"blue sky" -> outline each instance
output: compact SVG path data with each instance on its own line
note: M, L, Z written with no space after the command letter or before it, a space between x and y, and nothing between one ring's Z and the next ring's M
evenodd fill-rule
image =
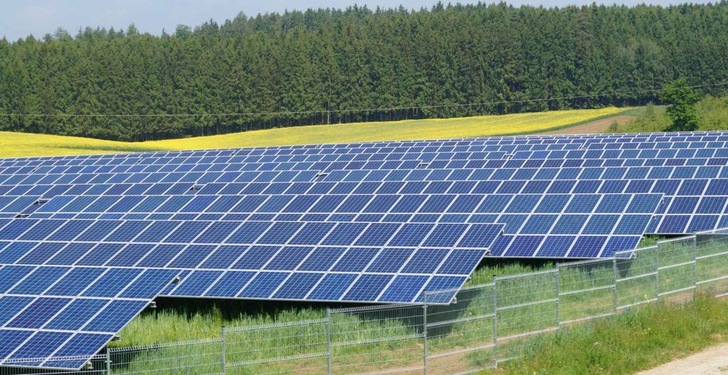
M164 29L171 33L179 23L193 27L211 19L220 23L227 19L232 19L241 11L250 17L259 13L280 12L287 10L304 10L310 8L345 8L354 4L365 5L374 10L377 6L384 8L392 8L401 5L408 9L431 8L438 0L310 0L303 2L287 0L266 0L262 1L240 0L0 0L0 36L5 36L10 42L31 34L38 38L61 27L69 31L71 35L75 35L79 29L89 26L93 28L99 27L125 29L132 23L141 31L157 35ZM524 4L545 6L545 7L589 4L594 0L507 0L515 6ZM598 0L597 2L608 4L616 3L630 5L645 3L665 5L686 2L678 0ZM463 4L477 3L477 0L459 0ZM692 3L703 3L709 1L703 0L691 0Z

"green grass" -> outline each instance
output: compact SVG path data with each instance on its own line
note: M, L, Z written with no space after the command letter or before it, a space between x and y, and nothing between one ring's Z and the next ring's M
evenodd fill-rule
M671 120L666 114L666 106L662 106L648 105L648 106L624 112L624 114L638 116L635 120L629 122L622 125L618 126L615 132L660 132L670 126ZM728 97L717 97L707 96L696 105L699 118L699 130L719 130L726 129L728 122Z
M614 132L622 133L645 132L661 132L671 124L671 120L666 116L666 106L656 106L652 104L648 104L647 106L642 108L625 113L626 114L636 116L635 119L624 124L617 126L617 128Z
M673 358L684 356L719 342L724 342L728 332L728 301L707 297L703 297L686 304L671 304L661 303L650 305L642 309L631 310L610 319L597 321L592 324L576 326L556 333L532 338L519 354L527 360L514 360L501 365L497 370L482 372L486 374L627 374L651 368Z

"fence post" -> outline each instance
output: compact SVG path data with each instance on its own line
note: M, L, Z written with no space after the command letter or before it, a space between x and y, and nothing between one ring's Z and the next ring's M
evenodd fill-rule
M497 311L498 313L497 294L497 276L494 275L493 278L493 355L494 365L497 369L498 363L498 348L497 344L498 340L497 341L498 329L497 330L498 323L498 316Z
M616 315L617 312L618 305L617 284L618 280L618 276L617 257L613 258L613 310Z
M693 281L694 285L693 292L693 300L695 300L697 295L698 283L698 271L697 266L698 258L697 235L694 234L692 237L693 257Z
M422 306L423 312L423 358L424 372L423 370L424 375L427 375L428 369L428 340L427 313L428 309L427 302L427 294L425 291L424 295L423 308Z
M225 374L227 365L226 364L226 327L223 325L221 329L221 352L222 358L221 356L222 373Z
M660 273L659 275L660 268L660 251L659 242L655 247L655 263L654 261L655 269L655 295L656 299L654 300L659 301L660 297Z
M557 329L560 329L561 325L560 320L560 271L561 267L557 264L556 271L557 269L555 281L556 300L555 313Z
M326 328L326 342L327 364L327 374L330 375L332 374L332 360L331 337L331 309L327 307Z
M111 365L110 352L108 348L106 350L106 356L105 360L106 370L107 375L110 375L112 371L111 369Z

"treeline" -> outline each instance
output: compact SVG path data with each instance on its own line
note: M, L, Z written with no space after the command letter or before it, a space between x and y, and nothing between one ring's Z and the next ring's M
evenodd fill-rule
M389 120L641 104L656 100L661 86L681 76L704 93L720 94L728 81L728 0L716 4L670 6L592 6L557 8L513 7L505 4L437 6L427 10L349 8L345 10L323 9L248 17L242 14L220 25L212 21L195 28L180 25L173 33L156 36L139 33L133 25L126 30L84 29L73 36L61 29L40 39L29 37L16 41L0 40L0 130L6 130L73 135L122 140L141 140L223 133L306 124Z

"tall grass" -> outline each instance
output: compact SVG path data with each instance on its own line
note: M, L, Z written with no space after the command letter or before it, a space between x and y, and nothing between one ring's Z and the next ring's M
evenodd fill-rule
M632 112L631 114L638 116L633 120L618 126L614 132L626 133L639 132L660 132L670 126L671 121L665 113L666 106L657 106L651 103L640 110Z
M521 353L523 360L510 361L496 370L483 372L488 374L628 374L654 367L672 358L683 356L724 340L728 327L728 300L719 300L709 297L702 297L686 304L668 304L663 302L640 309L630 310L611 319L597 321L592 324L576 326L553 334L539 336L530 340Z
M322 305L289 305L278 303L235 301L195 300L169 300L160 301L158 309L148 309L123 329L120 334L121 340L112 342L111 347L143 346L173 341L203 339L219 336L222 325L229 327L254 326L269 324L321 318L326 315L326 308ZM554 266L530 266L514 263L509 264L498 264L482 267L474 273L468 285L477 285L491 282L493 276L520 274L545 267L551 268Z

